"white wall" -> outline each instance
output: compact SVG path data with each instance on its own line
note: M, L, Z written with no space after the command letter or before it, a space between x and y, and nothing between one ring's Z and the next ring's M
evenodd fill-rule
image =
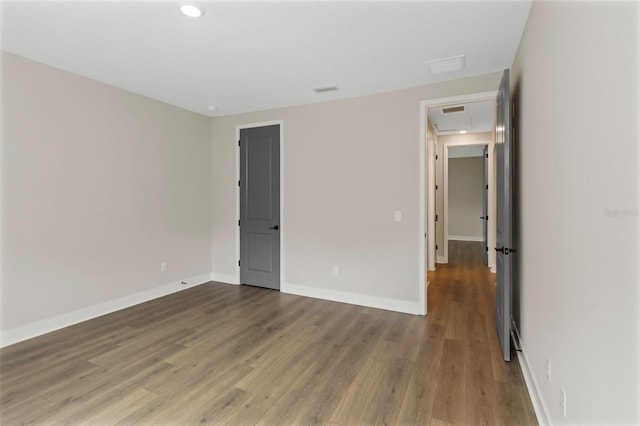
M496 90L500 74L484 76L364 97L213 119L213 276L235 279L237 273L235 192L237 187L235 134L237 125L282 119L284 132L284 201L282 290L416 312L419 303L419 262L419 173L420 159L419 118L421 100ZM402 210L403 222L394 222L394 210ZM332 265L340 266L340 276L332 276Z
M520 266L518 296L514 310L527 362L541 399L552 424L593 425L640 424L640 397L639 234L639 75L639 2L534 2L513 68L512 86L516 111L516 149L519 161L519 252ZM560 386L565 389L567 397L567 418L563 417L560 401ZM552 362L552 381L548 384L545 373L545 356Z
M3 345L119 307L182 288L178 283L185 279L209 279L211 270L211 212L210 119L202 116L3 52L2 58L2 305L1 321ZM160 264L166 260L168 271L160 274Z
M482 240L483 235L482 228L483 220L479 219L483 214L483 177L484 157L467 157L465 158L449 158L448 171L448 200L449 204L448 215L448 233L449 239L467 240L472 241Z
M448 149L448 159L457 158L480 157L484 156L483 155L483 146L479 145L473 145L469 146L453 146Z

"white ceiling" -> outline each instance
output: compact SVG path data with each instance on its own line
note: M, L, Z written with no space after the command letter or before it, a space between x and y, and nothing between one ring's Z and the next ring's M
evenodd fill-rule
M428 108L427 118L434 126L438 135L446 135L457 134L461 132L470 133L491 132L493 128L496 109L496 100L484 101L434 107ZM463 106L465 111L444 113L443 109L449 108Z
M455 1L202 1L206 13L201 18L188 18L180 13L178 1L4 1L1 5L1 45L4 50L202 114L215 116L358 96L499 71L511 67L531 5L531 1ZM464 55L466 68L460 72L432 76L425 61ZM336 92L316 94L313 87L336 84L340 89ZM209 104L218 107L214 113L208 110Z

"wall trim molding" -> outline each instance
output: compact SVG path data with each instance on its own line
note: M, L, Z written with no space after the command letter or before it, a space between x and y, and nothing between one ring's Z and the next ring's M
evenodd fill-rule
M444 256L437 256L437 260L436 258L437 263L441 264L445 264L448 263Z
M521 368L527 389L530 396L536 417L540 426L545 426L550 425L548 411L542 397L530 363L518 329L515 323L512 323L513 330L521 347L521 352L516 352Z
M461 241L467 241L480 242L484 241L482 236L479 237L475 236L466 236L448 235L448 240Z
M229 284L238 285L240 284L238 275L229 274L215 273L215 272L211 274L211 281L214 281Z
M91 306L83 308L67 313L31 323L26 325L7 330L0 333L0 347L4 347L85 321L120 310L151 300L187 289L210 281L213 274L207 273L178 280L174 280L170 283ZM179 281L186 281L188 285L180 285Z
M423 315L421 311L422 307L418 301L409 301L385 298L360 294L346 292L330 289L325 289L284 282L281 285L281 292L284 293L338 302L387 310L417 315Z

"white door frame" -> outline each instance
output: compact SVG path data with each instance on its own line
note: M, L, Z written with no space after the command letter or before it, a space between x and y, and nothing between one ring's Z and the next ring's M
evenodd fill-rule
M279 231L280 237L280 288L282 288L282 283L284 280L284 251L286 227L284 221L284 132L283 119L278 120L254 123L238 125L236 127L236 182L240 180L240 147L238 143L240 139L240 131L244 129L269 126L274 125L279 125L280 137L280 227ZM240 220L240 188L236 183L236 221ZM240 226L236 224L236 259L240 260ZM240 284L240 266L236 264L236 274L234 284Z
M448 226L449 209L448 190L449 183L448 172L449 148L457 146L488 146L488 183L489 187L487 197L487 214L489 218L487 225L487 247L495 247L496 219L495 205L496 197L496 186L494 169L496 164L495 145L495 141L492 136L490 141L486 142L480 140L476 141L455 141L445 142L443 146L443 182L444 200L443 205L444 259L446 264L448 261L448 243L449 239ZM495 271L495 251L488 251L488 265L493 273Z
M426 219L427 249L427 267L428 271L436 271L436 265L435 218L436 193L434 184L427 185ZM432 130L430 131L427 125L426 148L427 156L426 160L427 170L426 182L436 182L436 172L435 167L429 167L435 164L437 137L436 133ZM432 135L431 139L428 134Z
M426 203L426 185L435 185L435 183L427 182L426 173L427 164L425 164L426 150L426 139L428 114L427 109L431 107L448 105L466 102L481 101L496 99L497 95L497 90L495 91L483 92L458 96L426 100L421 101L419 107L420 124L418 145L419 149L419 154L418 158L419 164L419 231L418 239L419 255L419 273L418 288L422 314L427 314L427 279L426 275L427 265L426 253L427 239L425 236L427 225L432 229L432 224L427 224ZM433 163L428 165L430 167L435 167L435 159Z

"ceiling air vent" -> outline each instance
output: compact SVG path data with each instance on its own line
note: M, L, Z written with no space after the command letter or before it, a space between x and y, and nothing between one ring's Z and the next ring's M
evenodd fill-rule
M315 87L313 90L317 93L324 93L328 92L337 91L338 89L339 88L335 85L326 85L328 86L323 86Z
M431 74L435 75L462 71L465 67L465 56L463 55L430 61L426 62L429 67Z
M464 112L465 109L464 106L456 106L454 107L442 108L442 113L445 114L460 112Z

